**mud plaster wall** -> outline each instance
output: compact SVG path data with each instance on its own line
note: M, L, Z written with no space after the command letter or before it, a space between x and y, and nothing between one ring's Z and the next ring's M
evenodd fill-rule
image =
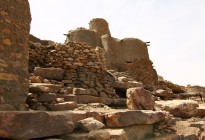
M28 94L28 54L27 43L29 34L31 18L29 5L28 0L0 0L0 110L13 110L17 109L25 103L27 92Z
M142 41L138 39L134 38L126 38L121 40L113 38L108 35L105 35L101 37L103 46L104 46L105 51L105 55L107 66L108 68L112 68L112 64L120 64L129 63L134 61L134 59L145 59L149 60L149 56L148 51L146 44Z
M82 42L86 43L91 46L95 47L99 46L100 38L96 33L96 32L83 28L77 28L79 29L69 31L69 33L67 35L66 42L72 41L77 42Z

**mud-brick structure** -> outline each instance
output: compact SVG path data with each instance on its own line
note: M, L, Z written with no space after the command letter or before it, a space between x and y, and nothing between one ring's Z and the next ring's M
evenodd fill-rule
M22 109L23 105L25 102L28 91L28 49L27 43L29 34L31 18L28 0L1 0L0 3L0 111L5 110L17 110Z
M106 20L105 20L101 18L94 18L96 19L92 19L89 23L89 29L84 29L80 28L80 29L73 30L67 35L67 39L65 40L69 41L84 42L94 47L98 46L104 49L105 55L105 62L107 69L113 69L117 71L128 71L134 79L143 83L147 88L153 87L158 85L158 80L156 70L152 67L152 62L149 57L148 51L147 44L141 40L136 38L129 38L119 39L112 37L109 29L109 25Z

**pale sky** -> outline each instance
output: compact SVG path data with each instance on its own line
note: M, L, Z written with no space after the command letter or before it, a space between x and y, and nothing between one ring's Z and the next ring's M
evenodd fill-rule
M65 38L64 34L70 30L75 29L78 27L83 27L88 28L89 21L93 18L105 18L108 22L112 36L118 38L133 37L138 38L144 41L150 41L149 51L150 59L154 62L154 67L157 71L158 75L162 76L167 80L171 81L174 83L186 86L188 84L205 86L205 0L29 0L32 15L31 32L34 35L42 39L52 40L58 42L64 42Z

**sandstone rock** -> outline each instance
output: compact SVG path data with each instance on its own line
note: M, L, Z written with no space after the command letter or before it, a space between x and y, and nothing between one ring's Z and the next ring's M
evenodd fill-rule
M105 120L108 127L124 127L132 125L141 124L153 124L162 121L165 117L166 112L160 111L142 110L120 110L122 111L118 111L106 114L105 116Z
M128 140L149 140L151 139L146 137L153 134L153 125L131 125L133 126L125 127L123 129L125 132L127 136Z
M46 68L36 67L34 70L34 75L43 77L44 78L58 80L63 80L65 74L65 70L58 68Z
M196 113L196 108L198 107L198 103L194 101L190 100L173 100L169 101L156 101L156 105L167 111L168 111L172 114L177 117L180 117L185 118L194 116Z
M34 93L46 93L50 92L50 88L48 87L43 86L41 85L31 84L29 87L29 92Z
M109 132L105 130L93 130L95 131L91 131L89 134L88 139L93 140L91 139L98 140L110 140L111 138L109 137L111 137Z
M88 133L70 133L72 134L67 134L59 137L60 139L61 140L88 140Z
M104 127L104 124L100 122L99 121L94 119L95 118L85 118L87 119L80 120L78 124L81 129L85 131L90 131L100 129Z
M153 110L154 108L155 102L153 97L151 93L151 92L148 91L142 88L132 88L128 89L126 93L127 97L127 107L132 110Z
M18 139L28 139L45 137L59 135L65 134L73 131L74 127L73 123L72 122L69 118L59 114L46 112L29 111L25 112L26 111L22 111L20 112L0 112L0 134L1 138Z
M199 106L196 110L196 115L201 117L205 117L205 105L203 104L199 104Z
M169 93L165 90L160 89L156 90L157 91L153 94L156 96L160 97L164 99L164 98L167 99L176 97L176 95L172 93Z
M29 78L31 83L42 83L42 78L39 76L32 76Z
M73 88L73 94L76 95L87 95L98 96L98 95L97 91L93 89L89 89L77 88Z
M50 88L50 92L55 93L59 92L61 88L61 86L56 84L42 83L32 83L31 85L37 86L41 86Z
M57 97L55 93L44 93L46 94L41 94L37 97L37 101L40 102L49 102L54 101L58 98Z
M52 106L51 109L51 110L56 111L69 110L74 110L72 109L77 108L77 103L75 102L70 102L72 101L68 102L58 103Z
M130 80L126 77L122 76L123 77L118 77L118 81L121 82L128 82Z
M127 135L123 129L106 129L110 134L110 139L119 140L128 140Z

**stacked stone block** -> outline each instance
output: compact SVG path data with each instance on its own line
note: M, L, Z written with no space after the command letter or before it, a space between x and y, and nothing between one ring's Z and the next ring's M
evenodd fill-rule
M19 1L13 0L12 1L6 0L1 0L0 3L0 110L24 110L24 105L28 91L28 47L27 45L30 27L31 16L30 13L28 0Z

